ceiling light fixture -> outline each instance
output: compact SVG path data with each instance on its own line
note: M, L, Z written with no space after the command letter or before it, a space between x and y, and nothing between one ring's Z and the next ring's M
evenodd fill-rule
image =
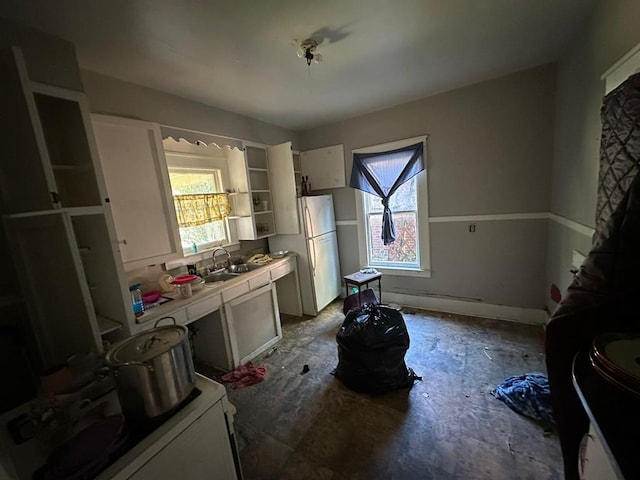
M315 53L318 46L318 42L312 39L307 39L299 42L297 52L298 57L305 58L308 66L310 66L312 61L316 63L321 63L323 59L321 54Z

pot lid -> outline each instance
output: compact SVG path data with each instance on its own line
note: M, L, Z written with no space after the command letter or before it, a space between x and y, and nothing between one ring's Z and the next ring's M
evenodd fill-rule
M181 284L190 283L198 278L196 275L190 274L184 274L186 275L181 275L174 278L174 279L171 283L180 285Z
M181 325L172 325L154 328L148 331L137 334L122 341L112 347L107 354L105 358L108 365L114 367L125 365L130 362L145 362L161 355L169 351L182 342L186 337L188 332L187 328Z

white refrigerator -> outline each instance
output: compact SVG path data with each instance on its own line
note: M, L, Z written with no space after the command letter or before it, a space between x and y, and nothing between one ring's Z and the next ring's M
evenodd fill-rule
M269 238L270 251L288 250L298 254L298 266L303 310L304 314L314 316L333 300L341 294L341 282L332 195L320 195L316 196L305 196L298 199L298 214L301 234L277 235Z

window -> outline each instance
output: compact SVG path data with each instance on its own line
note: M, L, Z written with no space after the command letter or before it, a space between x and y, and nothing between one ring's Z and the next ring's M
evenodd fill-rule
M396 236L395 242L385 246L380 234L382 227L382 216L383 208L379 197L363 192L363 202L365 229L368 233L367 240L368 265L377 266L419 268L419 248L417 208L417 196L416 177L402 185L392 196L389 205L393 213Z
M173 195L222 193L223 189L220 170L214 169L192 169L171 167L169 173ZM193 253L201 250L228 243L228 232L226 220L217 220L202 225L186 227L178 227L184 254Z
M430 270L427 192L426 170L402 185L390 198L389 206L392 212L396 235L396 241L385 246L381 237L383 207L380 198L371 194L356 190L356 204L357 208L360 263L362 267L373 267L382 271L386 270L395 271L402 270L403 274L428 276ZM420 137L354 150L353 153L372 153L383 152L408 146L427 139Z

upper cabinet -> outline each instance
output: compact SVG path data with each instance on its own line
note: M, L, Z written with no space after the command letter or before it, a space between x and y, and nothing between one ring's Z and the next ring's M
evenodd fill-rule
M272 192L273 208L275 219L275 231L279 234L295 234L299 233L299 227L297 206L296 181L295 165L291 142L287 142L282 144L268 147L268 156L270 180L272 187Z
M83 93L29 81L24 59L18 48L2 51L0 62L0 100L3 112L16 112L15 115L2 114L2 127L5 149L4 155L8 160L2 163L2 194L3 210L8 213L43 211L58 208L67 208L101 206L103 202L104 187L96 173L96 157L86 133L90 128L86 99Z
M269 171L269 164L266 146L254 144L245 144L243 156L237 155L230 159L230 176L236 176L234 182L244 183L246 178L247 193L241 192L234 200L239 215L234 219L238 240L253 240L268 237L276 233L272 199L272 192ZM249 216L241 214L250 212ZM244 168L245 176L241 175Z
M93 125L113 216L118 241L125 270L131 270L148 265L162 263L175 258L182 252L178 232L178 228L166 161L158 124L102 115L92 115Z
M300 154L301 174L309 178L312 190L319 190L345 187L345 170L344 149L342 144L301 152Z

